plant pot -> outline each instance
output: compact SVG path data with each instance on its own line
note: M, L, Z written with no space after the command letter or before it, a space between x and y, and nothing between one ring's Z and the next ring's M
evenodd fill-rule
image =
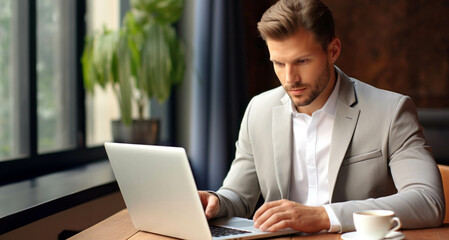
M115 120L111 121L112 134L114 142L124 143L143 144L147 144L152 145L158 143L159 139L160 119L150 119L148 120L133 120L131 125L125 125L119 120Z

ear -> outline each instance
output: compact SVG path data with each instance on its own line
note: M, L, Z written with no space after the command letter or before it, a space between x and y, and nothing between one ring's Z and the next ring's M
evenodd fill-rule
M333 64L336 62L340 54L341 50L341 42L339 38L334 38L328 46L328 54L329 62Z

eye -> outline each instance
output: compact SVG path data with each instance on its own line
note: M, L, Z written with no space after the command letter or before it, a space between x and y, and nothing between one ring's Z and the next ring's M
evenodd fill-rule
M286 64L277 61L273 61L273 64L276 66L280 67L285 65Z
M309 62L309 59L298 59L296 62L296 64L305 64Z

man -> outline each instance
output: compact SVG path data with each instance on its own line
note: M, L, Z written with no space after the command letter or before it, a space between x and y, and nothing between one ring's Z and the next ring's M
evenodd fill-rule
M440 225L444 217L445 206L440 174L426 143L417 119L416 108L409 97L375 88L347 76L334 65L341 51L341 41L335 37L333 18L329 9L320 0L281 0L266 11L258 25L259 33L266 42L276 74L282 86L256 96L250 102L245 113L236 145L236 157L222 186L216 193L199 191L207 218L223 216L251 216L260 194L266 202L254 214L255 226L263 230L274 231L289 227L304 232L316 232L324 230L332 232L342 232L354 230L352 214L356 210L373 209L392 209L401 220L403 228L435 227Z

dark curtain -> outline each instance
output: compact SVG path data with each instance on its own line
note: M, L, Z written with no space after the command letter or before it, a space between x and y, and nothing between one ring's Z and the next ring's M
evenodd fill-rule
M239 0L197 0L195 4L194 65L194 77L192 89L192 112L190 141L191 145L189 155L197 184L199 189L206 189L215 190L220 187L234 157L235 151L235 142L237 138L241 120L247 103L244 58L241 8Z

